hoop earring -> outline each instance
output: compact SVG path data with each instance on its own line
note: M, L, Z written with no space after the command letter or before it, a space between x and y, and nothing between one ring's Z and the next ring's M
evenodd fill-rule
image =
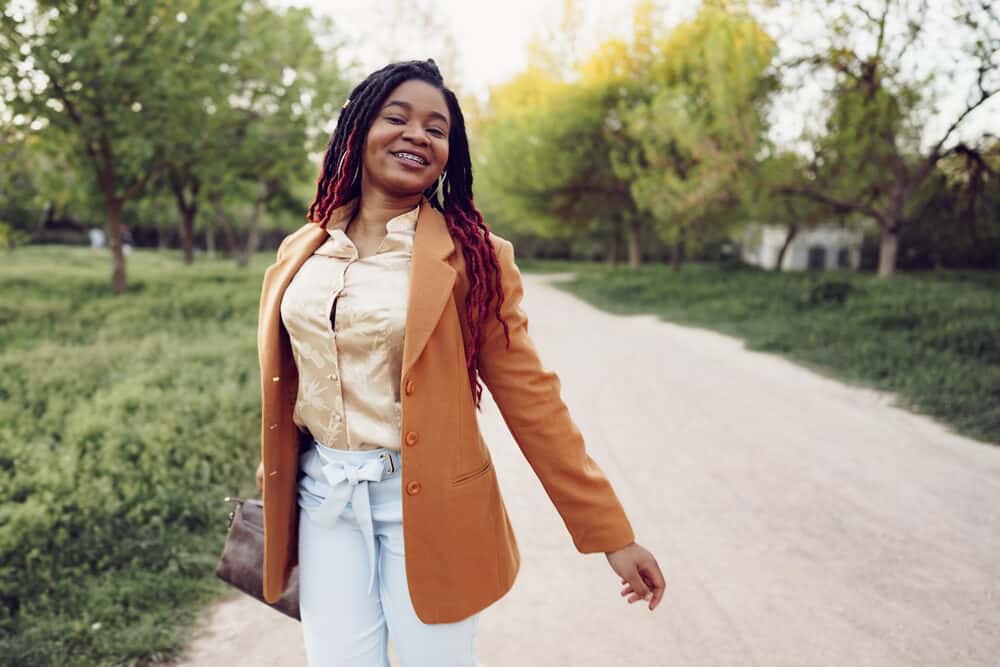
M345 160L347 155L345 151L338 163L337 171L336 171L338 179L341 176ZM360 162L356 168L355 173L352 179L351 184L352 185L357 181L360 173Z
M428 194L428 198L434 197L441 193L438 197L439 203L443 203L444 191L444 183L446 178L447 170L444 170L434 186L433 190Z

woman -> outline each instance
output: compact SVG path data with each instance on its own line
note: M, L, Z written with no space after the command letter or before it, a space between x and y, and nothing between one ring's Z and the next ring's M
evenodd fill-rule
M292 566L298 565L301 618L310 665L385 666L388 633L404 666L479 665L473 649L478 613L510 590L519 566L519 553L487 448L475 419L484 380L517 442L556 507L581 553L604 552L629 601L648 600L650 611L658 605L665 585L654 556L635 542L630 523L606 477L590 457L561 397L558 377L542 366L527 332L527 319L520 305L522 286L511 243L491 233L473 203L471 164L462 111L432 60L394 63L371 74L350 93L330 141L307 224L284 240L263 281L258 339L262 377L262 461L257 473L265 510L264 597L272 603L282 595Z

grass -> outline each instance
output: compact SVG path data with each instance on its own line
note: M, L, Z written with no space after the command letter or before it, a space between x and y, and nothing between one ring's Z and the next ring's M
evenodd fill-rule
M226 262L203 262L185 268L176 253L134 252L129 259L130 292L118 298L109 295L109 259L84 248L26 247L0 259L0 665L138 665L170 658L186 642L195 613L227 588L214 578L214 566L223 543L229 506L221 500L227 495L256 495L253 476L259 456L259 384L255 331L261 274L272 254L262 255L244 272Z
M575 278L558 286L609 312L654 314L669 321L709 328L743 339L749 349L778 353L831 376L856 384L895 393L900 406L935 417L966 436L1000 444L1000 272L952 271L898 274L885 281L869 274L841 272L823 273L775 273L744 267L689 263L677 274L664 265L643 266L637 271L584 263L527 261L519 263L524 271L575 271Z

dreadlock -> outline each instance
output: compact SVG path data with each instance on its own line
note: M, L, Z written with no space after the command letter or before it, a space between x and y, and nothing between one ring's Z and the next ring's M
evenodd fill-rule
M510 341L507 324L501 316L503 297L500 269L489 235L489 229L473 202L471 159L463 115L454 92L445 86L440 71L432 59L424 61L409 61L392 63L372 73L352 90L328 144L315 196L306 218L325 228L332 211L361 194L360 180L355 177L361 165L364 141L375 116L389 93L405 81L416 79L426 82L440 90L447 104L451 118L449 137L449 158L446 165L447 176L441 193L436 193L434 184L423 193L431 205L442 213L451 237L460 244L465 260L469 287L465 300L465 315L470 335L465 344L466 365L475 405L479 409L482 391L478 375L478 357L483 335L483 326L492 308L494 317L502 324L508 348ZM438 201L438 194L443 197L443 204Z

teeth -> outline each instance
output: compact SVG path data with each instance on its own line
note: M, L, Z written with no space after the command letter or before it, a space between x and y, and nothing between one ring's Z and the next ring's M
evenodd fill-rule
M404 152L400 152L395 154L396 156L416 162L420 164L426 164L426 161L420 157L409 153Z

